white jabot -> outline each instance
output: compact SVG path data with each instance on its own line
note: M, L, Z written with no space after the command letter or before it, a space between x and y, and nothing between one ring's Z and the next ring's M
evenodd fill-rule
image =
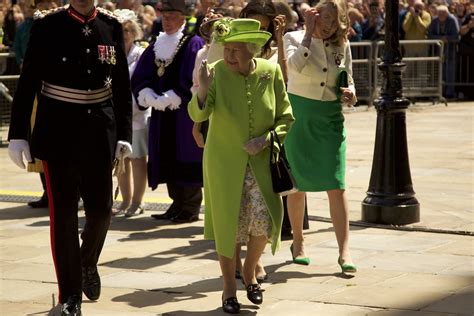
M185 25L183 25L178 31L174 33L169 35L165 32L161 32L157 38L153 49L155 54L155 58L158 59L166 60L172 57L175 50L180 40L183 36L183 32Z

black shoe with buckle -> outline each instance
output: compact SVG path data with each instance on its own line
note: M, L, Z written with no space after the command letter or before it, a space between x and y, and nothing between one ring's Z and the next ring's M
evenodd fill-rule
M28 202L28 206L29 206L33 208L47 208L48 206L48 198L46 194L44 193L42 197L39 200Z
M247 298L253 303L257 305L261 304L263 301L263 291L260 286L260 284L251 284L246 287L247 293Z
M62 304L61 312L61 316L80 316L82 315L81 311L81 307L82 299L80 295L73 295L69 297L68 297L66 301Z
M230 297L222 301L222 308L225 313L236 314L238 314L240 311L240 305L236 297Z
M190 214L185 212L181 212L181 213L171 219L173 223L188 223L195 222L199 220L199 215L190 215Z
M97 270L97 266L92 266L88 267L82 267L82 287L84 295L90 300L96 300L100 297L101 289L101 284L100 277Z

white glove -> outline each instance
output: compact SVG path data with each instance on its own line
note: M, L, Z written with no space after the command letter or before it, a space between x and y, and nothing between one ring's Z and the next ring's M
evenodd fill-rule
M251 155L255 155L259 153L261 151L267 146L266 136L265 135L250 139L244 146L244 150L249 154Z
M12 161L18 166L23 169L25 169L25 165L23 159L23 154L28 162L32 162L32 159L28 142L26 140L20 139L13 139L11 140L10 140L8 148L9 152L9 156Z
M132 154L132 147L130 143L128 142L119 140L116 145L115 158L119 159L128 157L129 156Z
M171 110L175 110L180 108L181 100L181 98L172 90L168 90L162 95L167 98L169 104L168 107Z
M168 105L167 100L162 96L158 96L157 94L157 96L154 100L150 101L150 105L156 110L160 111L164 111Z
M154 101L158 96L151 88L143 88L139 93L137 100L139 105L147 108L152 106L152 104Z
M161 95L156 98L157 99L152 102L152 107L156 109L156 110L163 111L167 108L171 109L169 110L174 110L179 109L179 107L181 103L181 98L172 90L168 90Z

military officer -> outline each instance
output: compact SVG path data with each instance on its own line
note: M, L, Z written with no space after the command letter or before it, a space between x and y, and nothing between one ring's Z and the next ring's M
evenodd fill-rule
M51 246L59 287L59 300L62 305L62 315L81 315L82 291L90 300L97 300L100 295L100 279L97 269L97 262L103 246L110 221L112 202L112 171L114 158L126 157L131 154L132 124L132 109L130 85L121 24L112 14L95 7L93 0L71 0L69 5L38 15L33 25L17 90L14 97L9 134L9 154L14 163L24 169L23 157L31 161L31 153L43 161L50 206ZM81 235L82 243L79 248L77 206L78 190L84 202L86 221ZM29 126L34 96L38 95L38 106L34 130L30 133Z

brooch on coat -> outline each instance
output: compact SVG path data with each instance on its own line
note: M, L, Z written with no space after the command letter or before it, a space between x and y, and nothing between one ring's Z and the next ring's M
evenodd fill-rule
M332 54L334 58L335 64L338 66L340 66L342 59L344 55L336 52L333 52Z
M264 72L260 75L259 79L260 77L260 80L264 81L272 79L271 78L271 74L268 72Z
M107 62L105 63L115 65L116 63L116 54L114 46L100 45L98 45L98 53L99 59L102 63Z

